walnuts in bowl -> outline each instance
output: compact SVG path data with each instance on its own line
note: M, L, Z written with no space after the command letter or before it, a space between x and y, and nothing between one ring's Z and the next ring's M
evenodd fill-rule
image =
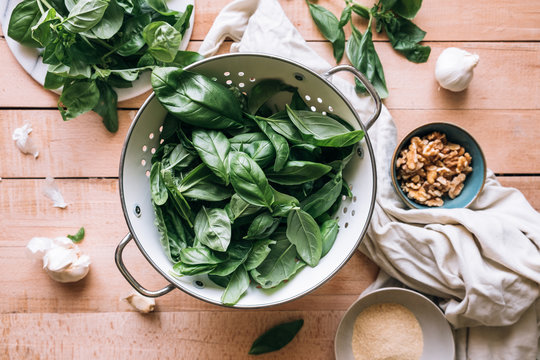
M409 146L401 151L395 165L397 169L397 178L400 182L400 187L407 196L420 204L432 207L437 206L442 206L444 202L443 197L446 195L452 199L456 198L462 191L467 174L472 172L472 158L463 146L448 141L445 134L435 131L421 138L417 136L412 138Z

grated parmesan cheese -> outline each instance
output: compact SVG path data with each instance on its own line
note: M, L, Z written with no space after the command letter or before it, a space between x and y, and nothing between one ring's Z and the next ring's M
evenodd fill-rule
M421 328L416 318L412 312L402 305L390 303L384 303L370 306L363 310L358 316L355 321L352 340L352 347L355 360L420 360L423 349L423 337Z

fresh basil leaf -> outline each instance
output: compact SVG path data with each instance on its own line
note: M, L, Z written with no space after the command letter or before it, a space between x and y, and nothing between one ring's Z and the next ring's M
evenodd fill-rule
M237 303L241 297L247 290L249 287L250 282L249 275L244 266L239 266L233 273L229 282L221 298L223 304L231 306Z
M45 77L44 84L44 88L47 89L57 89L63 86L63 85L66 80L67 79L63 76L58 75L52 72L48 71Z
M42 15L36 1L34 0L24 0L15 6L10 18L8 28L8 36L17 41L23 45L31 47L38 47L41 45L32 36L32 29L39 21Z
M329 172L332 168L328 165L306 161L288 161L282 169L278 172L272 171L267 171L266 174L269 181L283 185L298 185L313 180L317 179Z
M90 81L83 80L79 81L75 81L65 84L61 95L58 101L58 107L64 120L68 120L76 117L93 109L99 103L100 94L95 81Z
M249 354L256 355L270 352L278 350L284 347L293 339L303 326L304 321L301 319L290 322L280 324L270 329L255 340L250 349Z
M119 31L122 26L124 18L124 12L122 7L117 4L116 0L111 0L101 19L91 30L91 33L95 36L100 39L109 39L115 35Z
M136 8L134 1L135 0L117 0L117 3L127 14L134 15L133 13L135 8ZM62 0L58 0L60 1Z
M251 240L255 239L268 238L275 230L279 224L279 218L273 218L267 211L257 216L250 225L247 232L243 239Z
M174 271L173 275L178 276L192 276L196 275L207 274L216 268L217 265L213 264L207 264L193 265L185 264L181 262L177 262L177 263L173 265L173 271Z
M153 88L158 99L166 109L186 123L204 128L213 129L236 128L240 126L242 116L239 103L232 93L223 86L204 76L180 69L174 68L155 68L152 73L151 80Z
M254 214L258 212L261 208L260 206L256 206L249 203L245 201L237 194L233 194L231 198L230 202L226 208L228 214L232 223L238 218Z
M149 24L151 23L151 16L148 14L142 14L126 20L122 29L122 34L120 42L117 45L117 53L122 56L130 56L136 53L145 46L145 41L142 34L143 29Z
M197 52L189 51L178 51L174 59L170 62L166 63L167 66L171 66L180 67L182 68L187 66L193 63L201 60L205 58Z
M347 52L348 57L354 67L364 74L374 87L381 98L385 98L388 97L388 93L383 68L373 44L371 28L369 26L363 35L356 27L352 26L352 34L348 41ZM356 82L357 89L362 92L366 92L363 86L357 79Z
M194 228L197 240L203 244L214 250L222 252L226 251L229 245L231 238L231 226L230 221L225 211L226 210L216 208L212 209L208 209L203 206L195 218Z
M338 173L334 178L329 181L320 189L310 195L300 203L301 208L315 218L321 215L329 209L341 193L343 183L341 173Z
M267 137L262 133L261 132L258 132L254 133L245 133L237 135L229 139L230 144L236 146L236 148L243 148L243 146L258 141L267 141Z
M145 41L148 46L147 50L157 61L170 62L174 60L182 40L182 36L179 31L174 28L174 27L163 21L157 21L151 23L144 28L142 34Z
M296 90L296 88L289 85L278 79L265 79L260 81L251 89L248 101L248 112L251 114L255 114L259 108L271 98L278 93L285 91L292 92Z
M307 264L313 267L317 265L321 257L322 251L322 240L320 228L311 215L304 211L299 209L297 209L290 212L287 219L287 230L286 235L290 242L295 245L299 255Z
M217 202L225 200L231 197L234 193L231 189L220 184L217 184L208 180L204 180L184 191L182 193L185 197L205 201Z
M291 121L286 111L283 111L276 113L269 117L257 117L259 120L267 122L273 130L287 139L293 143L298 143L303 141L301 134Z
M100 22L109 4L109 0L79 0L70 11L63 24L66 29L74 33L79 33L88 31Z
M352 4L352 11L356 14L366 19L369 19L370 17L370 12L367 8L356 3Z
M306 141L314 145L326 147L345 147L356 143L362 139L365 133L361 130L351 131L343 125L330 117L313 111L293 110L287 105L287 112L291 121L298 129Z
M113 88L107 82L101 81L96 81L97 86L99 90L100 95L98 103L94 106L93 110L102 117L103 122L108 131L112 132L116 132L119 126L117 108L117 94Z
M167 6L166 0L145 0L146 3L154 10L162 15L179 15L178 11L172 10Z
M185 33L190 25L190 20L194 7L194 6L190 4L186 6L186 10L179 16L177 16L177 20L176 21L173 25L175 29L177 29L183 36Z
M228 284L230 281L231 275L225 276L220 276L208 274L208 278L213 282L219 286L226 288Z
M291 210L300 206L298 200L294 197L290 195L282 193L272 188L274 195L274 201L272 205L272 215L275 217L284 217L288 215Z
M226 260L216 256L209 248L205 247L190 247L180 250L180 261L184 263L189 265L212 264L218 264L223 262Z
M315 145L303 143L304 144L299 144L293 145L290 149L290 154L289 159L294 160L315 161L321 157L322 152L321 148Z
M253 205L258 206L265 207L271 210L271 206L274 200L274 196L272 190L264 173L257 163L244 153L240 152L233 152L229 155L231 183L238 195L245 201Z
M399 17L391 17L391 18L381 20L393 48L403 54L409 61L417 63L423 63L427 61L429 57L431 49L430 47L417 44L424 39L426 33L409 20Z
M163 180L161 176L161 162L155 162L152 166L150 173L150 179L149 177L150 183L151 195L153 202L157 205L164 205L168 198L168 192Z
M352 9L350 5L347 5L342 11L341 16L339 21L338 26L342 28L347 24L351 17Z
M195 160L195 156L190 153L186 149L181 143L174 145L174 148L169 152L167 157L163 159L164 170L174 169L172 168L182 169L187 167ZM165 125L162 133L162 137L165 131Z
M398 0L396 1L392 1L393 4L389 7L385 6L385 8L393 10L396 14L400 15L405 18L410 20L414 18L420 9L422 4L422 0ZM383 5L385 3L383 0ZM389 3L391 2L386 2Z
M182 193L179 189L171 170L166 170L161 172L162 177L163 181L169 192L169 197L170 197L175 208L184 220L186 220L189 226L192 227L193 225L192 217L191 208L184 197Z
M231 146L228 139L222 132L210 130L194 130L192 134L192 141L196 150L204 163L222 180L225 185L229 185L229 173L228 158Z
M67 235L67 237L75 243L80 243L83 239L85 235L85 231L84 227L81 227L76 234L72 235Z
M51 37L51 25L55 22L59 22L59 18L57 16L55 9L51 8L44 13L39 20L37 24L36 24L31 28L32 38L38 42L42 47L46 45L49 41Z
M258 267L266 258L271 251L270 246L276 244L276 241L268 239L261 239L263 240L258 240L254 242L253 247L249 255L244 264L245 268L249 271L254 269Z
M255 141L251 143L242 145L235 144L231 147L236 151L241 151L247 154L262 168L266 167L268 165L273 162L276 157L276 152L271 142L265 139L266 140Z
M297 255L296 247L286 239L275 239L276 243L271 246L270 252L261 264L255 269L250 272L252 278L264 288L266 289L275 287L285 280L287 280L295 274L300 269L307 265L302 261L297 261L296 257Z
M322 240L322 250L321 257L323 257L329 252L333 245L337 237L339 230L339 226L337 220L331 219L326 221L322 224L320 228Z
M253 121L255 121L258 126L261 130L268 138L271 142L274 147L276 154L273 170L276 171L280 171L284 166L287 161L289 154L289 147L286 139L282 136L276 133L265 121L260 119L257 117L252 117Z
M292 98L291 97L290 107L295 110L309 110L309 108L302 98L298 92L297 90L295 93L294 91ZM288 119L288 117L287 116L283 117ZM282 112L285 114L286 116L286 112ZM275 116L271 116L272 119ZM283 135L287 137L285 134L281 134ZM279 132L279 131L275 129L275 130Z
M171 232L166 224L172 224L171 217L167 212L167 210L159 206L153 203L154 211L156 216L154 222L160 235L160 241L163 248L168 259L173 262L179 260L179 253L182 246L182 242L178 235L174 235L171 228Z
M312 18L324 37L332 43L333 47L334 57L338 63L341 61L344 51L345 45L345 35L343 29L339 25L339 21L333 13L321 6L310 2L306 0Z
M214 270L212 270L211 275L226 276L232 273L244 263L248 257L250 252L252 248L252 243L249 241L233 241L227 250L228 260L218 264Z

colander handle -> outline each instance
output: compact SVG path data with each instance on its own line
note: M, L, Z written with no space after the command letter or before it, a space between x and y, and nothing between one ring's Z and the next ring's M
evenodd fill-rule
M172 284L170 284L164 288L156 291L151 291L146 289L139 284L128 271L125 266L123 261L122 254L125 247L133 238L129 232L120 243L119 243L115 252L115 261L118 268L121 273L134 289L142 295L148 297L159 297L166 294L174 289L176 287Z
M375 110L371 117L364 125L368 131L371 127L378 118L380 114L382 106L381 100L377 92L373 86L365 76L364 74L363 74L355 68L349 65L339 65L332 68L322 75L328 77L338 72L342 71L346 71L351 73L363 84L367 91L373 99L375 103Z

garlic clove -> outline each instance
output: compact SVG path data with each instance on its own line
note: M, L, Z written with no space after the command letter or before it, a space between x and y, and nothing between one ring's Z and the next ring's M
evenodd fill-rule
M435 76L440 86L450 91L457 92L465 90L469 85L473 77L473 70L479 62L479 56L458 48L451 47L444 50L439 56L436 63L435 72Z
M52 240L48 238L40 237L36 237L31 239L27 245L27 253L30 258L37 259L42 259L45 254L52 246Z
M142 313L148 313L154 311L155 307L155 299L146 297L136 292L132 292L127 297L121 298L133 307L133 308Z

